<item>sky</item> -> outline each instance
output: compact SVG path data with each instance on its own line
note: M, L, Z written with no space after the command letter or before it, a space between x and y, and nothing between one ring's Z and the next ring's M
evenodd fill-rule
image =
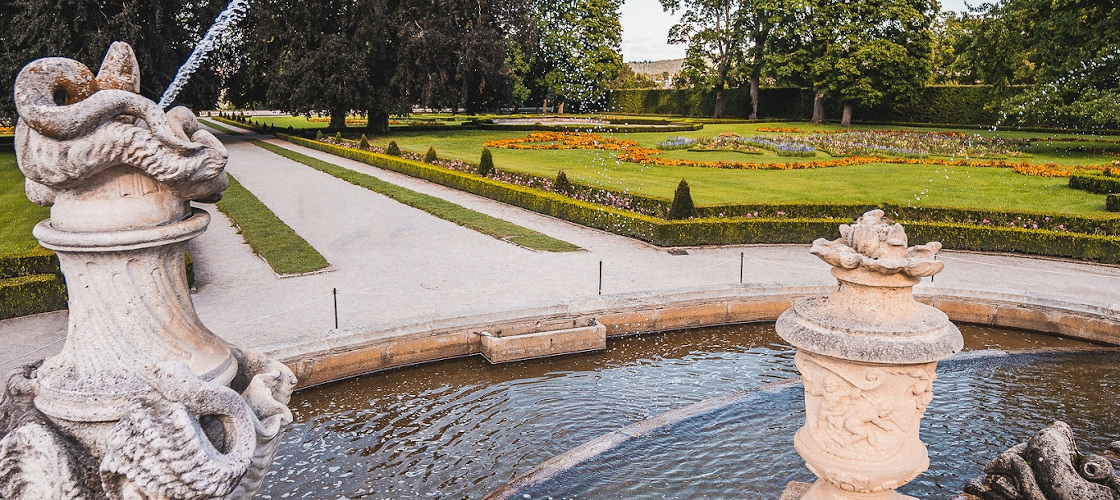
M620 13L623 32L621 47L626 62L649 61L684 58L685 44L669 45L666 41L670 27L676 23L682 13L671 14L663 10L659 0L625 0ZM965 11L965 0L941 0L942 10Z

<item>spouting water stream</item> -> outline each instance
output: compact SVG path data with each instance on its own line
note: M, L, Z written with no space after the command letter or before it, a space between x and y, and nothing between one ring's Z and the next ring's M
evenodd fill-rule
M220 36L231 26L243 18L250 4L250 0L232 0L225 9L218 16L203 38L201 39L188 59L179 69L174 79L162 96L158 104L162 108L167 109L176 98L191 76L205 60L207 56L215 47Z

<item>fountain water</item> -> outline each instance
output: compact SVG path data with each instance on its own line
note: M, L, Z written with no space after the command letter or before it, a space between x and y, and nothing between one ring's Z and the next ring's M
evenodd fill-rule
M179 69L174 79L165 91L158 104L159 107L165 109L172 104L191 76L205 60L209 53L215 48L219 38L228 28L243 18L249 7L250 0L232 0L224 11L220 13L213 24L196 46L189 58Z

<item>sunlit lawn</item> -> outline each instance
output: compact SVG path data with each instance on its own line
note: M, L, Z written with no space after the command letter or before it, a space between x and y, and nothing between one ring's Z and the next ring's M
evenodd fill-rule
M27 199L24 186L24 176L18 169L14 153L4 151L0 156L0 254L27 252L36 248L38 244L31 234L32 227L40 221L49 217L49 208L35 205Z
M552 177L561 169L574 181L670 199L681 178L688 180L695 202L702 204L758 202L830 202L891 203L909 205L1119 216L1104 211L1104 196L1069 189L1065 178L1045 178L1016 174L1009 169L920 165L873 164L806 170L740 170L691 167L650 166L618 161L612 152L593 150L559 150L543 151L494 149L493 154L497 168ZM370 137L371 144L384 145L394 139L403 150L423 153L432 145L441 156L477 162L485 140L525 136L526 132L466 130L451 127L445 131L395 131L389 136ZM1098 137L1103 142L1041 143L1026 150L1027 156L1013 161L1070 165L1101 165L1118 158L1094 150L1120 153L1120 137ZM836 126L772 122L707 124L700 131L612 134L651 147L671 136L704 137L726 132L755 136L757 127L796 127L807 132L840 129ZM665 157L712 161L798 162L806 158L780 157L770 152L755 156L731 152L666 151ZM1014 131L997 133L1006 138L1055 137L1059 134ZM274 119L277 127L305 120L299 117ZM854 129L901 129L906 127L878 126L858 126ZM961 129L962 132L992 135L997 132ZM824 160L832 157L819 152L815 159ZM1091 137L1066 134L1062 137Z

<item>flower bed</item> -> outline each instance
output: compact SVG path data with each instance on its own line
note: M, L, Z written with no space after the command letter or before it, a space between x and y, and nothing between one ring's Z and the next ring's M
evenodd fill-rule
M735 152L747 154L762 154L761 150L755 147L743 138L737 134L729 132L724 132L713 138L706 138L698 140L698 144L689 150L702 152L719 151Z
M789 170L826 168L873 163L974 167L981 168L1008 168L1019 174L1047 177L1068 177L1073 170L1101 170L1102 167L1090 166L1066 167L1051 163L1041 165L997 159L993 160L948 159L942 158L882 156L863 156L855 155L842 158L804 162L757 162L703 161L684 159L674 159L659 157L663 149L642 148L637 141L605 137L591 133L555 132L534 132L525 137L487 141L483 145L493 148L532 150L593 149L617 151L617 158L622 161L652 165L718 168L752 170ZM932 133L943 136L975 137L953 132ZM782 139L789 138L789 144L796 144L795 138L784 136L778 139L770 138L765 139L781 143ZM731 135L727 135L726 140L735 140ZM839 135L847 132L839 132L826 135Z
M783 134L805 133L805 131L801 129L794 127L778 127L762 126L755 129L759 132L784 133Z
M665 150L672 150L689 149L695 146L698 142L696 139L684 137L670 137L665 141L658 144L658 149Z
M870 206L861 204L784 204L724 205L697 207L697 219L671 220L570 198L559 193L508 183L466 172L453 171L437 166L337 145L279 134L282 139L392 170L569 221L664 246L761 243L808 243L819 237L831 237L838 222L849 221ZM964 209L924 209L896 206L883 206L886 211L908 227L912 240L940 240L947 248L1028 253L1112 263L1120 261L1120 219L977 211ZM669 204L668 200L632 195L632 204L647 206Z

